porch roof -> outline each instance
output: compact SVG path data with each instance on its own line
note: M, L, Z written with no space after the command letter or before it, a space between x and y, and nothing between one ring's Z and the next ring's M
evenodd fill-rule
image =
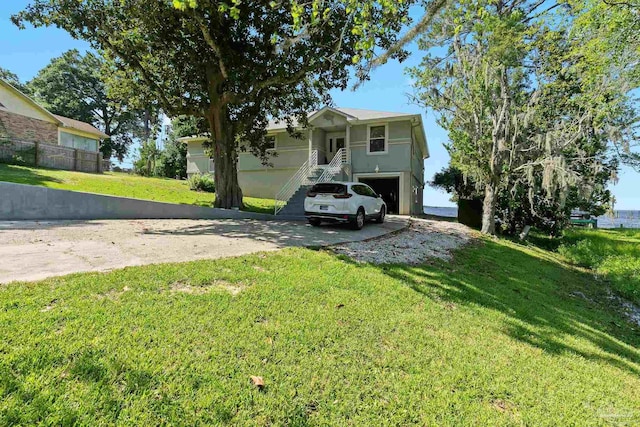
M332 112L343 116L347 121L352 122L364 121L381 120L386 119L419 116L419 114L409 113L388 112L382 111L350 108L332 107L327 107L314 111L308 113L308 120L311 121L324 112ZM269 121L267 128L268 131L284 130L287 126L286 121ZM299 127L299 122L294 118L292 123L293 127Z

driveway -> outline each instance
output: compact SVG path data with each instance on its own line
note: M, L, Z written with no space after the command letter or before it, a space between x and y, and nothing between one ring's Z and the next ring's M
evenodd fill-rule
M49 277L88 271L105 271L128 266L229 257L262 251L270 251L293 246L325 246L374 238L406 227L409 221L407 217L389 216L384 224L367 224L361 231L355 231L339 225L325 225L316 228L301 222L260 221L252 220L106 220L84 221L28 221L0 222L0 283L37 280Z

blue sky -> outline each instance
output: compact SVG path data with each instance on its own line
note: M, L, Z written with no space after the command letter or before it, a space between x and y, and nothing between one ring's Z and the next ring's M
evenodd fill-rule
M430 180L435 173L448 164L448 155L442 144L447 140L447 133L435 123L435 118L432 113L427 114L423 108L409 103L407 94L412 92L411 83L404 71L407 66L413 66L420 62L421 56L415 46L411 46L412 55L401 65L396 61L388 63L374 71L371 80L362 85L357 91L333 91L333 98L336 106L403 112L418 113L422 114L428 141L431 157L425 161L425 179ZM53 58L60 55L67 50L75 48L84 51L90 47L87 43L73 39L64 31L54 28L47 28L18 30L9 20L10 16L22 9L28 4L29 0L0 1L0 66L10 70L19 76L23 82L30 79ZM620 173L620 180L612 189L617 201L616 209L640 209L640 174L629 168L623 168ZM431 206L450 206L449 195L443 192L435 190L427 186L424 193L424 204Z

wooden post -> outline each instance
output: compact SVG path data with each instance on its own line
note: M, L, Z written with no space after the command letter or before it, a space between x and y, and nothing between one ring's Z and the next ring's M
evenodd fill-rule
M35 157L34 159L35 167L38 167L39 163L39 142L37 141L35 141Z
M78 169L78 149L74 149L74 171L77 171Z
M101 173L102 171L101 157L101 153L99 151L96 155L96 159L97 167L96 169L97 173Z

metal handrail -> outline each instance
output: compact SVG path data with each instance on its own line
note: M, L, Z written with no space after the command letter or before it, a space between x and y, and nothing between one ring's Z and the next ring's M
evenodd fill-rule
M316 183L325 182L331 182L334 176L342 171L343 165L347 164L347 152L345 148L342 148L338 150L333 158L316 181Z
M287 182L275 196L275 200L274 215L277 215L286 205L288 201L303 184L308 183L311 172L318 167L318 150L313 150L310 155L309 158Z

